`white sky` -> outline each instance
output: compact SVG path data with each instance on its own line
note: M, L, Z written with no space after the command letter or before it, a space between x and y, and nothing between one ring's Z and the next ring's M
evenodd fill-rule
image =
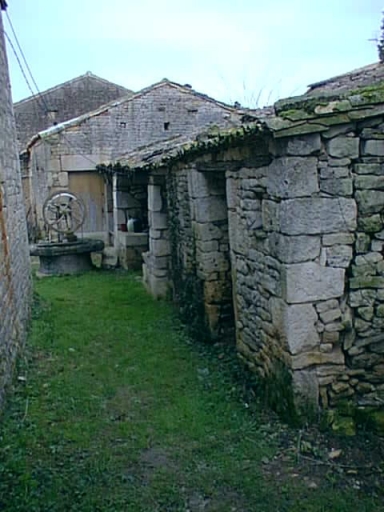
M279 98L305 93L307 84L378 61L376 43L369 40L379 37L384 0L191 0L187 3L180 0L64 0L8 0L8 12L31 70L41 91L89 71L136 91L165 77L182 84L189 83L197 90L228 103L238 101L245 106L263 106ZM31 94L11 50L8 46L8 53L14 102ZM3 19L6 32L13 38L5 13Z

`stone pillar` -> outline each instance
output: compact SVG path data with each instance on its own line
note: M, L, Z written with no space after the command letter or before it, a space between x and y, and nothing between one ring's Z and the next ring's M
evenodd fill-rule
M228 216L225 186L225 177L223 173L206 173L191 169L188 176L189 192L192 203L192 211L193 225L196 247L197 277L203 281L205 313L210 335L214 338L227 334L233 328L233 315L229 252L228 227Z
M151 177L148 186L148 210L149 232L149 251L143 254L144 263L143 266L143 278L145 286L152 295L157 298L167 298L170 288L169 269L171 252L169 238L167 206L165 195L165 189L163 180L156 177Z

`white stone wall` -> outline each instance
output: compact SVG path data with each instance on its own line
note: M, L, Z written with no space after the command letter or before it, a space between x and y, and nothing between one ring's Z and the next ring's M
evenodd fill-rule
M29 270L29 251L27 237L25 215L21 186L21 181L14 120L5 47L3 36L3 28L0 10L0 161L0 408L3 402L5 388L11 379L13 366L17 355L25 340L27 324L29 315L29 305L31 294L31 284Z

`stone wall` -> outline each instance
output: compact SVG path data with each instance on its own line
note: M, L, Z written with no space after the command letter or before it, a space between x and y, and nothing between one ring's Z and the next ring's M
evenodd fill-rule
M123 87L98 77L88 72L86 74L47 90L36 96L27 98L14 104L14 108L18 140L21 150L25 149L28 142L35 134L52 126L74 118L91 111L113 100L133 94L133 92Z
M184 164L176 163L169 171L173 184L167 194L173 197L169 215L176 216L179 236L177 247L183 272L192 267L203 284L200 299L204 307L206 322L214 336L220 335L223 318L218 312L232 303L235 311L237 347L240 355L249 367L272 385L290 382L297 405L328 408L351 402L356 406L378 406L384 401L384 259L384 124L382 115L372 117L360 116L353 123L335 124L318 132L278 137L272 130L263 130L251 138L240 139L227 150L212 149ZM233 301L229 300L228 273L231 266ZM167 277L172 281L172 271Z
M14 364L17 355L25 340L29 313L29 305L31 294L31 284L29 270L29 250L27 240L26 227L16 140L16 135L12 105L7 61L3 36L3 28L0 10L0 168L0 338L0 408L3 402L5 389L11 378Z

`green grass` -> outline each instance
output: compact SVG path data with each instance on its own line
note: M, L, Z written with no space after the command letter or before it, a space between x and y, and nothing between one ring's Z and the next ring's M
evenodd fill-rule
M276 449L273 433L263 425L263 416L256 407L246 408L239 385L233 378L233 365L220 349L192 344L181 329L170 304L152 300L134 275L100 272L72 278L47 278L36 283L39 300L36 307L25 360L18 369L18 380L0 424L0 511L85 512L108 511L120 512L191 511L223 512L336 511L377 511L382 509L374 500L354 492L342 492L325 483L318 489L310 489L299 481L286 482L265 480L262 460L272 459Z

